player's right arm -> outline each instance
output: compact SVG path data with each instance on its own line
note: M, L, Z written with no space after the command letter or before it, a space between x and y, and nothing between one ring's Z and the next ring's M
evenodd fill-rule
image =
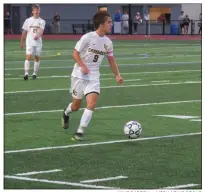
M89 70L88 72L88 69L81 59L80 56L80 54L86 47L87 46L89 45L89 39L88 35L84 35L77 43L74 50L73 51L73 58L76 62L81 68L83 73L86 74L88 74Z
M73 57L77 64L81 67L82 71L84 74L88 74L88 72L89 72L87 67L86 66L82 61L80 57L80 54L79 53L75 48L73 52Z
M28 31L23 31L21 37L20 47L23 48L24 48L24 42L26 38L27 32Z
M22 49L24 46L24 42L26 38L28 27L27 25L28 21L26 20L23 25L22 30L23 30L22 33L21 37L20 46Z

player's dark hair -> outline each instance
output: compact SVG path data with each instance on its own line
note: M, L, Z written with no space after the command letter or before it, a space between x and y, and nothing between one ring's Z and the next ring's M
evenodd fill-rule
M34 9L40 9L40 5L36 4L32 5L32 12L33 10Z
M110 14L106 11L99 11L94 15L93 20L93 22L96 29L98 29L100 25L100 24L104 24L108 17L110 17Z

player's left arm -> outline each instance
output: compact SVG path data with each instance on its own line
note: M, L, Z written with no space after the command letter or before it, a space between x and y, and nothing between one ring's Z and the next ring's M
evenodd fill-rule
M107 52L108 56L107 54L108 61L110 65L112 71L115 75L116 77L116 81L121 85L123 83L123 79L120 74L118 66L114 57L113 51L113 47L112 44L111 44L108 49L108 54Z
M46 22L43 20L42 20L40 25L40 29L39 29L37 34L34 39L36 40L43 35L44 30Z

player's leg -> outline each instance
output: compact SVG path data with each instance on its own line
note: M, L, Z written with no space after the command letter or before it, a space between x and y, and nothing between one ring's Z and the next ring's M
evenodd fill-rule
M73 140L83 140L84 130L85 132L86 126L87 128L92 118L92 115L94 110L96 106L100 91L100 83L98 82L90 82L92 83L88 83L84 92L86 99L86 107L80 121L80 124L73 138Z
M34 66L33 79L35 80L37 77L40 64L40 58L42 47L35 47L35 53Z
M26 47L26 59L24 63L24 69L25 73L24 76L24 80L28 80L29 73L30 63L32 57L33 51L33 47Z
M83 140L84 131L88 126L92 118L92 115L94 110L99 96L98 93L93 93L95 92L87 94L86 99L86 108L85 108L82 116L80 122L80 124L73 138L73 140Z
M81 101L83 98L83 92L85 88L84 84L84 80L73 77L71 77L71 84L70 93L72 93L72 102L64 109L62 119L62 125L64 129L67 129L69 126L69 117L72 112L77 111L80 109L81 105Z
M183 24L180 24L180 34L183 34Z
M71 113L79 110L81 106L81 103L82 99L77 99L73 97L72 96L72 101L64 110L62 120L62 126L64 129L68 129L69 127L69 117Z
M182 24L182 28L181 32L182 30L181 34L184 34L184 29L185 31L184 24Z
M129 30L129 25L126 25L126 30L125 34L128 34Z

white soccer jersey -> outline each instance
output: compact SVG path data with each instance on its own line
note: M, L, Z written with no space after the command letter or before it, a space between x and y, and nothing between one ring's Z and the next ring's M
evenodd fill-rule
M81 68L76 62L72 73L72 76L87 80L99 80L100 76L100 74L99 69L105 55L112 56L113 56L113 45L111 40L106 36L101 37L95 32L89 32L81 37L81 38L77 43L75 47L75 48L80 54L81 59L83 62L87 67L89 71L90 72L86 75L82 72Z
M43 29L44 31L45 25L46 22L43 19L39 17L40 18L29 17L31 18L26 19L23 25L22 29L26 31L27 31L26 44L26 46L42 46L42 38L40 37L39 36L38 40L34 40L34 37L38 34L40 29Z

